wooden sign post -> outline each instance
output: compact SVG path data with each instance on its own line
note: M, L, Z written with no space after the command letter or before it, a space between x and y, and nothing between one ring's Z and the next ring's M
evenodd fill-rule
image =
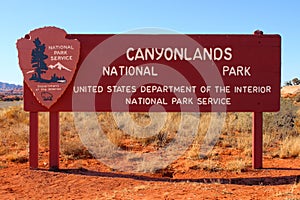
M54 170L59 169L59 156L60 142L59 137L60 139L59 128L59 112L50 112L50 136L49 140L50 146L50 163L49 161L50 168Z
M252 165L254 169L259 169L263 167L263 158L262 160L263 154L263 113L261 112L254 112L252 118L253 118L252 123Z
M30 118L29 122L30 126L29 132L30 130L29 139L29 160L30 168L33 169L37 169L38 167L38 129L38 112L30 112Z
M87 35L83 34L67 34L64 30L53 27L46 27L31 32L17 42L19 54L19 61L24 77L24 110L30 112L30 169L38 169L38 112L50 112L50 169L59 169L59 112L161 112L161 107L166 112L253 112L253 169L262 168L262 140L263 112L277 112L280 108L281 40L280 35L265 35L261 34L243 35L221 35L137 34L126 34L122 35L104 34Z

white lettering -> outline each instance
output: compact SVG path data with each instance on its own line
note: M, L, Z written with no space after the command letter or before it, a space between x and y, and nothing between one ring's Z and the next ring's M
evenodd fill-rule
M253 86L249 85L251 86L234 86L234 92L237 93L259 93L263 94L267 93L271 93L271 86L267 85L269 86Z
M173 105L174 104L177 104L175 105L182 104L193 104L193 98L191 97L185 97L181 98L173 97L171 101Z
M124 76L122 75L129 76L158 76L158 74L155 70L155 67L153 66L103 66L102 69L102 75L105 76Z
M72 60L72 56L51 56L50 59L52 61L68 61Z
M101 86L93 86L90 85L86 86L74 86L73 88L73 92L76 93L102 93L103 91L103 87Z
M199 48L196 48L193 58L193 60L198 60L196 59L202 60L202 57L201 52Z
M137 98L125 98L125 104L134 105L168 105L168 104L165 99L166 98L153 98L145 97L147 98L139 97Z
M250 71L251 67L241 66L236 66L238 67L233 66L229 67L230 66L223 66L222 75L224 76L228 75L226 76L251 76L251 75Z
M164 48L161 49L155 48L155 51L158 56L157 56L156 60L161 60L159 59L163 56ZM160 52L158 51L161 50Z
M197 98L197 104L200 105L231 105L231 98L214 98L210 97L208 98Z
M130 47L131 48L128 48L126 52L126 56L128 60L133 61L134 59L134 57L130 57L129 53L130 51L134 51L134 48Z
M178 47L155 48L140 48L134 49L133 47L129 47L126 51L126 56L129 61L140 60L157 60L164 59L168 61L173 60L211 60L218 61L222 60L222 59L227 61L232 59L232 49L229 47L225 47L227 48L222 47L206 48L208 47L202 48L196 48L193 50L191 50L186 47L182 47L178 48Z
M224 55L225 53L224 58L224 59L228 61L232 59L232 52L231 54L232 50L230 47L226 47L228 48L225 48Z

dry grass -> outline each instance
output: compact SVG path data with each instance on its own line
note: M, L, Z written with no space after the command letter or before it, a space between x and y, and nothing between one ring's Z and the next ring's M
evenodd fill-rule
M296 183L298 182L296 180L295 182L290 188L285 191L276 192L274 196L275 197L280 197L281 199L288 200L299 200L299 198L298 198L300 194L299 190L300 186L300 183Z
M14 153L11 153L6 156L7 160L8 160L15 163L24 163L28 162L28 155L21 155L16 152L12 152Z
M279 154L281 158L297 157L300 156L299 144L300 136L299 127L300 123L300 112L299 107L295 106L292 99L281 99L281 111L277 113L264 113L264 128L263 126L264 134L263 136L264 140L264 153L273 156ZM251 157L252 151L252 143L251 124L252 122L251 113L228 113L226 120L226 125L223 130L220 139L219 146L223 148L229 148L236 149L240 150L243 155L247 158Z
M280 155L279 153L280 158L300 157L300 137L287 137L283 142L280 151Z
M295 124L295 128L297 133L300 134L300 107L299 105L299 109L296 114Z
M125 149L133 150L133 146L145 147L160 147L168 144L174 138L180 118L180 113L168 113L166 117L166 122L158 132L154 133L150 133L150 131L144 131L143 133L143 128L138 127L147 127L151 122L151 118L148 113L130 113L129 116L138 128L126 127L127 128L122 127L125 125L117 125L115 121L113 113L99 113L98 116L99 123L101 124L101 128L104 133L110 141L112 143L116 146Z
M14 106L9 108L1 109L0 112L0 122L1 126L0 133L0 155L8 154L9 153L13 150L26 150L28 147L28 134L29 130L28 126L29 120L29 115L23 111L21 106Z
M248 165L246 161L239 159L241 156L247 160L251 159L252 149L252 137L251 133L252 123L252 113L227 113L225 123L219 136L215 151L206 155L199 169L211 171L219 171L222 167L215 159L225 151L230 150L238 155L231 155L233 159L228 161L223 166L225 170L241 172L246 169ZM293 103L298 99L282 99L281 104L281 111L277 113L264 113L264 154L274 156L278 155L281 158L300 157L300 112L299 107ZM130 151L142 151L146 149L151 152L167 145L176 139L181 119L181 113L167 113L164 124L158 132L154 133L144 132L134 129L125 131L115 122L114 113L97 113L98 122L107 138L115 147ZM20 162L26 162L25 155L21 155L17 152L23 152L28 150L29 114L23 111L22 106L13 106L6 108L0 108L0 157L7 154L9 161ZM74 117L72 113L60 113L61 135L61 153L64 158L69 159L91 158L91 155L83 144L74 124ZM195 160L199 159L199 153L210 125L214 123L213 116L218 114L206 113L201 113L198 126L191 123L187 129L196 131L196 136L188 139L194 140L186 154L188 158ZM47 149L49 142L49 118L48 113L39 113L39 140L40 148ZM148 113L130 113L130 118L141 127L147 127L154 118ZM95 137L91 139L96 143L103 138ZM111 153L111 149L107 149L107 154ZM215 130L214 127L210 130Z
M249 165L249 162L248 162L243 159L236 159L238 160L233 160L226 163L225 166L225 170L235 172L244 172L252 165Z
M219 162L209 159L208 159L204 161L199 164L198 164L194 166L190 167L190 169L198 170L200 170L198 169L203 170L211 172L215 172L222 171L222 168Z

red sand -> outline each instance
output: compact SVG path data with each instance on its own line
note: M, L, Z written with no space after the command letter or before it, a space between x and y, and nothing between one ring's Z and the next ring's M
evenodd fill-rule
M254 170L250 169L245 172L240 173L224 171L216 172L210 172L193 168L193 162L185 159L180 159L172 165L172 170L164 170L156 174L144 173L134 174L114 171L93 159L70 161L61 161L60 166L61 170L57 172L48 171L47 158L45 154L40 161L41 168L38 170L30 170L28 162L23 164L18 164L5 161L5 158L0 158L0 195L1 199L108 199L281 199L300 199L300 159L274 159L264 158L264 169L258 170Z

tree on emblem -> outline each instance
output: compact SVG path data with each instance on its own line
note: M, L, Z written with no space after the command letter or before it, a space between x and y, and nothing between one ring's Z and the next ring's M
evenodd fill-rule
M38 82L46 82L46 80L42 79L41 76L44 72L45 74L48 69L48 68L45 62L43 61L45 60L49 57L48 56L44 54L45 50L45 44L41 44L41 42L37 37L33 42L35 45L35 49L33 49L31 54L32 56L31 64L33 69L34 67L35 73L30 79L30 80L34 80Z

